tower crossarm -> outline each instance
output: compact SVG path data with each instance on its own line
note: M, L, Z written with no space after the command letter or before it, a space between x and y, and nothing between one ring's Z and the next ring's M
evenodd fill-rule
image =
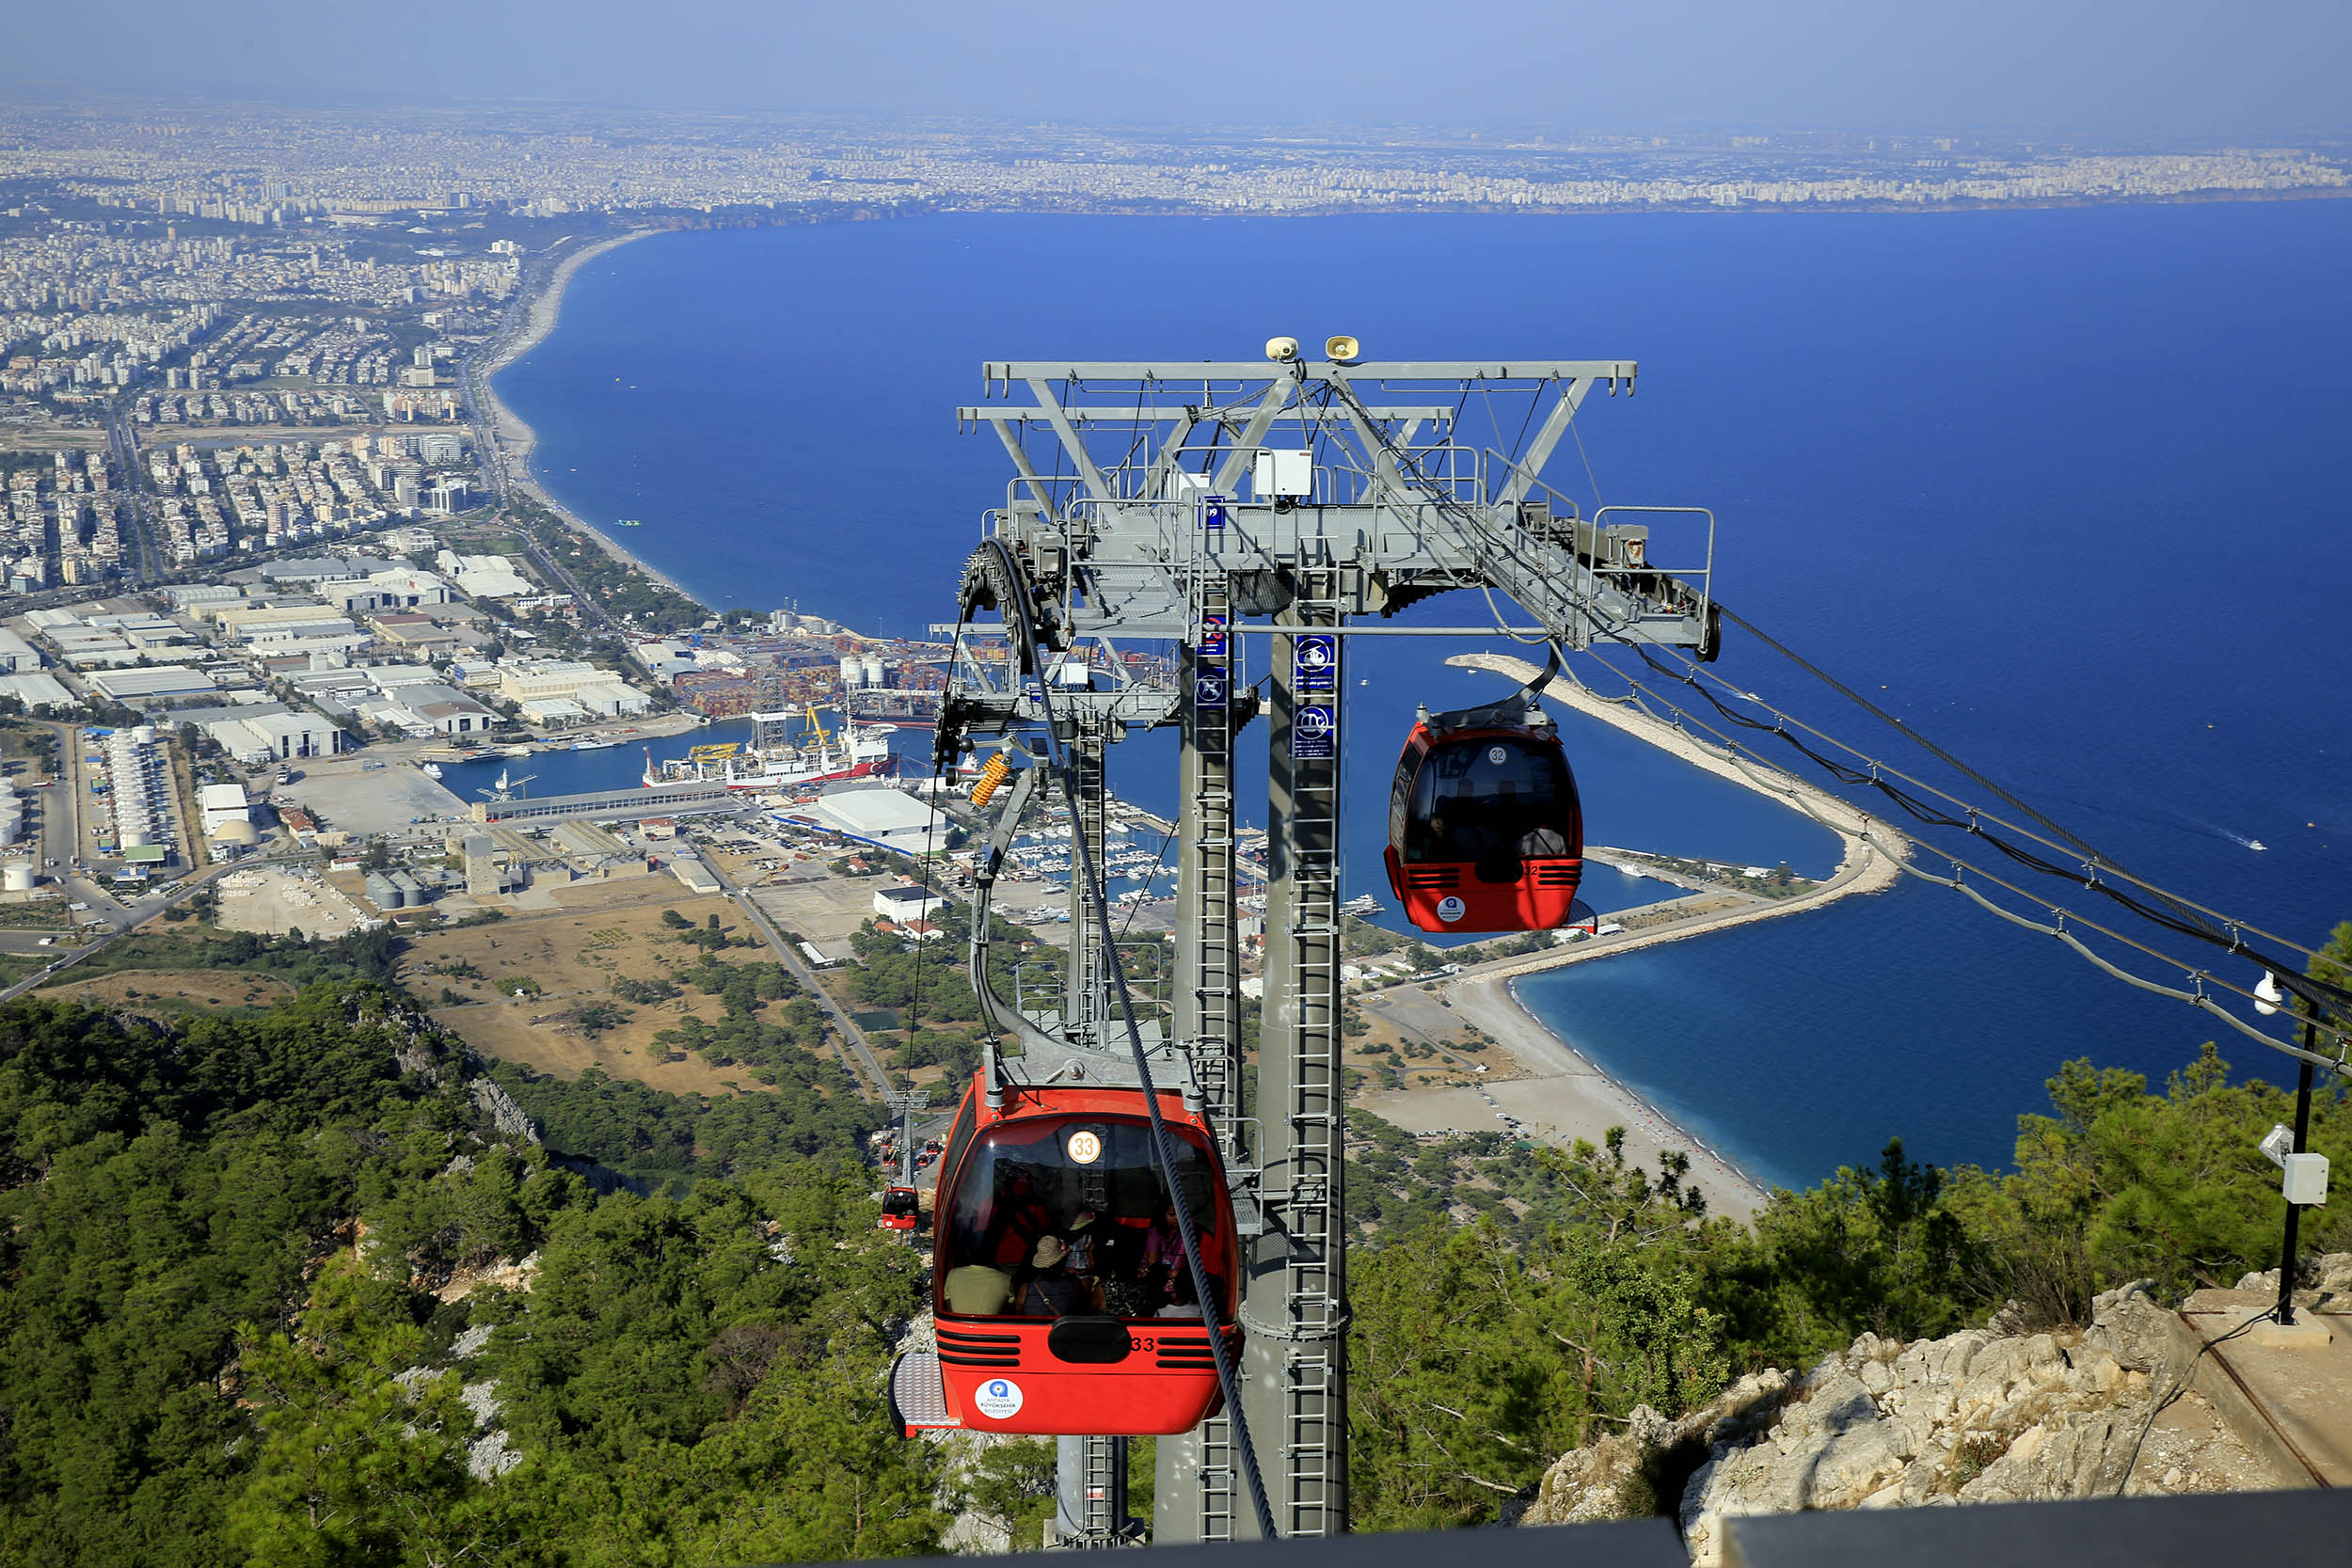
M1232 583L1236 615L1271 614L1292 603L1301 565L1327 566L1342 615L1390 614L1430 595L1462 588L1508 596L1545 633L1571 649L1604 641L1677 645L1712 657L1718 619L1710 593L1714 519L1702 508L1581 504L1543 479L1593 389L1630 395L1637 367L1628 359L1515 362L1000 362L984 367L991 403L958 410L964 426L993 429L1013 460L1016 473L990 527L1020 551L1069 639L1104 635L1189 641L1198 628L1197 585L1209 573ZM1468 426L1492 420L1498 449L1469 440ZM1511 422L1495 411L1510 399Z

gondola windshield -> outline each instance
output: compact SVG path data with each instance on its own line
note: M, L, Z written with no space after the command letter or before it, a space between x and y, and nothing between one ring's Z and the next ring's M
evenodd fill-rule
M1154 1159L1149 1124L1140 1118L1079 1115L1022 1117L981 1132L959 1170L940 1240L941 1306L950 1314L1049 1317L1089 1313L1129 1319L1200 1316L1192 1283L1175 1231L1172 1206ZM1233 1267L1232 1239L1209 1151L1190 1129L1170 1126L1183 1181L1221 1317L1231 1322Z
M1563 828L1575 821L1578 804L1574 783L1556 741L1486 736L1438 742L1419 768L1405 817L1401 857L1406 863L1471 863L1482 880L1516 881L1523 859L1578 855Z

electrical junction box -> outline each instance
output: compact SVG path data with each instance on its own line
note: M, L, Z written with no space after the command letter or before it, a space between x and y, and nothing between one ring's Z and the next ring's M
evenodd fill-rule
M2284 1158L2283 1196L2288 1203L2302 1206L2324 1205L2327 1198L2328 1162L2326 1156L2318 1153L2288 1153Z
M1258 499L1309 497L1311 493L1313 481L1312 453L1307 450L1283 450L1262 448L1256 452L1253 473L1253 488Z

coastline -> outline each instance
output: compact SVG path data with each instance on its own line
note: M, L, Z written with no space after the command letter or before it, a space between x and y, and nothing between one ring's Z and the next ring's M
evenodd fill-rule
M700 604L692 593L557 500L536 478L531 466L537 435L497 393L494 381L499 372L545 341L559 324L564 293L576 273L587 262L619 247L663 230L648 227L585 245L564 259L532 296L523 326L482 365L478 384L484 412L511 487L523 492L618 562L636 568L657 583Z
M1628 1159L1652 1166L1662 1149L1680 1148L1692 1153L1693 1178L1708 1197L1711 1211L1743 1217L1769 1199L1765 1184L1599 1066L1529 1007L1516 982L1525 976L1813 909L1853 895L1883 892L1899 879L1910 848L1907 837L1829 793L1783 772L1735 764L1723 753L1636 709L1607 702L1563 674L1543 694L1690 764L1773 799L1830 828L1841 841L1841 860L1830 878L1805 894L1786 899L1763 900L1668 925L1593 938L1568 947L1475 966L1446 984L1442 992L1461 1014L1490 1033L1525 1065L1545 1069L1514 1095L1511 1081L1492 1085L1497 1095L1527 1101L1522 1120L1549 1127L1565 1141L1581 1136L1597 1142L1609 1125L1626 1127ZM1454 666L1487 670L1525 684L1540 675L1537 665L1507 656L1468 653L1447 660Z
M1562 1145L1581 1137L1597 1143L1610 1126L1625 1127L1627 1158L1656 1171L1661 1152L1678 1148L1692 1155L1691 1183L1708 1196L1710 1212L1744 1219L1770 1199L1766 1185L1597 1064L1529 1008L1514 982L1530 974L1809 909L1855 893L1882 891L1899 878L1899 865L1861 836L1867 830L1906 853L1907 842L1835 798L1786 775L1744 770L1680 731L1597 697L1563 676L1545 694L1710 772L1808 812L1838 834L1845 852L1831 878L1804 895L1783 900L1752 899L1742 907L1472 968L1442 986L1457 1012L1496 1037L1528 1070L1528 1076L1438 1094L1473 1098L1492 1092L1487 1104L1509 1103L1528 1127L1543 1130ZM537 435L494 390L495 375L546 340L559 324L564 293L577 270L598 256L659 230L646 229L597 242L564 257L535 293L520 328L484 363L479 388L501 463L511 464L509 482L604 550L691 599L692 594L556 500L530 471ZM1447 661L1504 675L1523 684L1538 675L1537 666L1505 656L1471 653ZM1478 1125L1487 1111L1466 1101L1433 1101L1429 1109L1454 1125Z

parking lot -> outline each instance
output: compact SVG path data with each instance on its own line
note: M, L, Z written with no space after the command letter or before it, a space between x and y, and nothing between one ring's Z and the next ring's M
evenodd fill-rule
M276 791L306 808L325 826L358 836L377 834L405 835L412 831L412 818L422 817L429 821L466 815L466 803L445 786L407 764L394 762L368 769L361 756L297 759L288 765L302 776Z
M308 937L335 938L348 933L365 916L358 905L314 872L260 866L230 872L214 884L218 894L217 924L223 928L280 936L298 928Z

